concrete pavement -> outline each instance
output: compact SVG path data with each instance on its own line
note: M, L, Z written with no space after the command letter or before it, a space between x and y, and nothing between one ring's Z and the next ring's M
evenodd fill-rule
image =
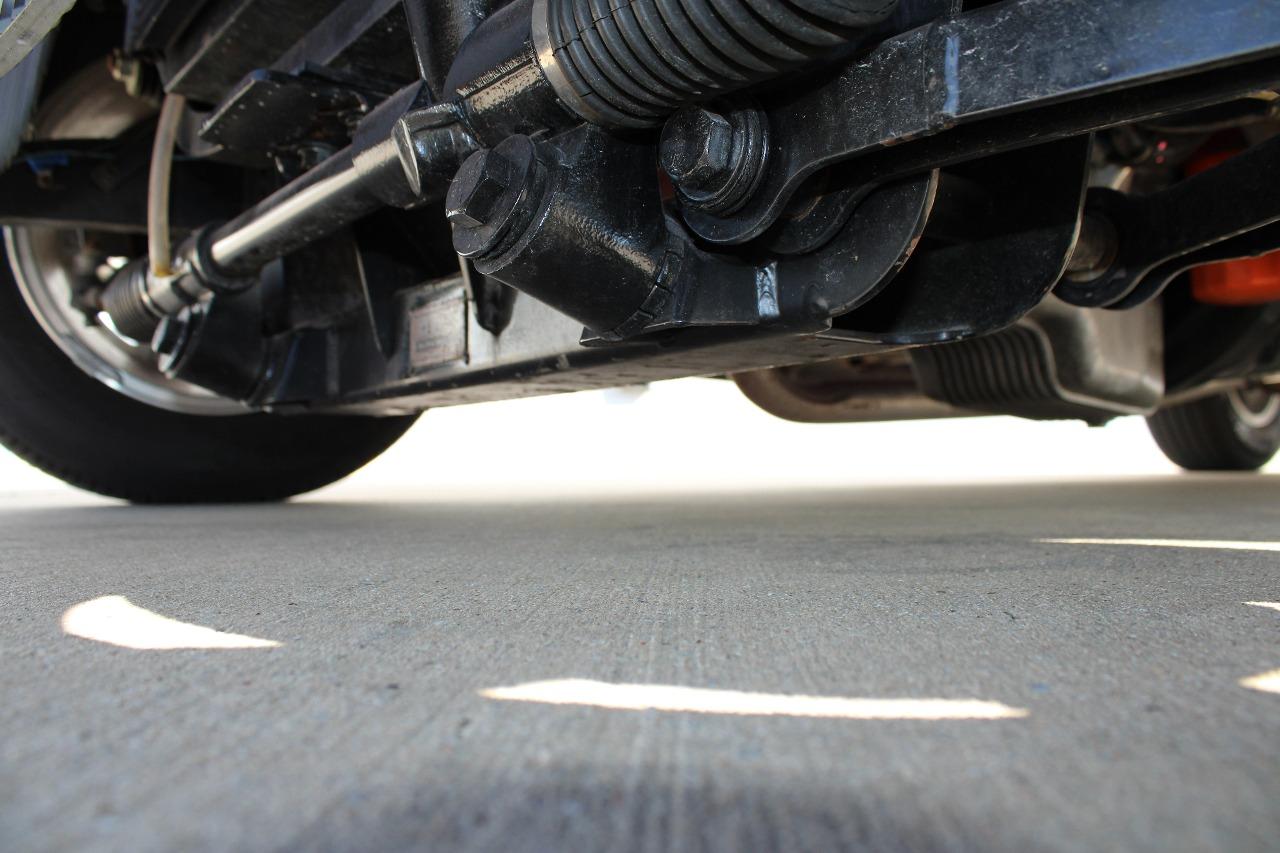
M134 508L89 502L0 505L0 685L0 849L25 850L1082 850L1280 850L1280 694L1240 683L1280 668L1280 585L1280 477L1169 477L1144 480L710 494L499 498L422 493L375 502L306 501L275 507ZM193 648L225 634L262 643ZM1061 539L1142 540L1148 544L1054 544ZM962 714L970 699L1009 713Z

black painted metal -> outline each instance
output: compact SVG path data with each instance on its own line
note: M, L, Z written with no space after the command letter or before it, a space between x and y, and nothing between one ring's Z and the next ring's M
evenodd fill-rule
M495 12L466 39L451 67L444 87L449 96L456 99L458 113L472 135L491 147L513 133L529 135L542 131L564 130L580 123L580 119L561 102L539 68L531 46L531 0L516 0Z
M1035 106L1048 110L1049 102L1168 74L1231 57L1256 55L1267 44L1268 24L1244 36L1232 22L1230 43L1206 39L1193 44L1191 53L1174 58L1147 48L1133 57L1130 38L1104 46L1117 54L1109 70L1083 69L1075 59L1044 77L1040 72L1050 57L1046 47L1027 47L1037 35L1052 43L1034 11L1061 25L1070 10L1081 12L1090 32L1116 20L1096 7L1101 0L1020 0L978 10L951 22L929 26L892 41L866 61L849 67L834 83L770 112L771 157L758 198L772 199L762 220L757 201L728 219L689 209L685 216L698 235L713 242L743 240L774 220L792 187L779 196L769 182L787 174L793 184L823 161L811 156L833 146L842 156L913 133L929 135L948 123ZM489 145L513 131L530 104L541 119L549 87L537 75L521 39L523 12L515 5L495 16L468 41L497 56L514 49L518 53L505 64L460 88L460 102L449 110L424 113L437 123L420 126L406 118L409 176L406 202L427 186L426 175L438 184L460 152L453 140L450 122L458 120ZM1079 130L1079 126L1170 107L1147 92L1120 92L1121 102L1090 98L1079 115L1066 108L1046 125L1011 123L993 137L985 123L940 136L934 148L918 141L854 162L837 183L851 188L826 205L845 216L858 196L857 185L878 183L955 161ZM820 243L830 232L820 223L779 239L783 251L805 251ZM1220 98L1222 85L1234 90L1254 84L1251 76L1233 67L1228 80L1213 79L1210 89ZM1167 47L1187 30L1183 23L1157 41ZM883 84L890 99L875 99L867 81ZM938 61L946 68L926 74L923 93L915 80ZM958 49L963 59L951 75L947 58ZM1176 104L1196 95L1180 84ZM1084 50L1082 61L1097 56L1097 46ZM814 132L816 114L822 115L823 132ZM449 145L427 144L443 133ZM460 66L477 64L464 53ZM326 221L341 222L337 209ZM513 38L495 38L491 33L511 33ZM1001 71L988 81L995 63ZM865 98L846 100L861 91Z
M425 81L436 100L447 100L452 93L446 82L453 64L465 40L499 3L491 0L402 0L421 78Z
M168 47L205 6L209 0L130 0L127 9L124 49L130 53L141 53L161 51Z
M297 75L261 69L246 76L202 123L199 136L208 143L268 162L269 157L302 145L326 147L331 151L346 145L359 119L388 94L368 92L351 85L339 85L314 73Z
M1122 310L1138 306L1158 297L1181 274L1195 267L1222 261L1258 257L1280 250L1280 223L1272 223L1170 259L1154 268L1129 295L1107 307Z
M483 329L493 335L499 335L510 325L518 292L513 288L476 270L472 261L463 258L461 265L464 284L475 308L476 322Z
M1128 195L1102 189L1091 191L1087 204L1088 212L1112 224L1116 232L1117 254L1104 272L1088 281L1064 280L1054 292L1071 303L1088 307L1128 308L1156 297L1180 273L1195 266L1220 260L1258 255L1280 247L1276 224L1280 222L1280 138L1251 147L1217 166L1148 196Z
M491 151L476 152L464 165L450 190L446 207L454 228L454 248L474 262L477 271L510 284L563 311L606 339L621 339L635 334L668 310L678 291L678 280L691 276L703 281L701 260L680 236L666 229L650 147L621 141L589 126L551 142L536 145L525 136L512 136ZM742 267L739 283L750 285L752 270ZM619 191L626 193L626 205L616 204Z
M197 102L214 104L244 75L257 68L269 67L282 53L282 48L302 38L339 4L340 0L311 0L301 3L278 0L211 0L201 14L165 52L159 63L166 90L180 93Z
M272 69L292 74L323 68L333 75L340 75L368 89L383 89L386 95L420 78L411 34L401 0L344 0L273 63Z
M1005 327L1041 301L1061 276L1076 240L1090 131L1217 102L1280 82L1280 0L1133 0L1008 0L961 7L949 0L903 0L882 34L892 38L846 65L781 82L771 79L812 55L857 48L847 37L866 21L827 26L832 9L889 10L887 0L834 4L812 0L750 0L751 16L739 0L517 0L494 13L476 2L391 1L325 3L288 13L274 37L308 27L292 49L255 65L302 74L228 100L215 126L228 146L264 150L301 137L350 146L216 234L256 226L322 180L348 175L347 189L301 207L227 270L256 275L270 259L304 248L262 276L286 290L289 307L273 316L242 315L274 337L247 342L193 309L173 322L165 362L176 371L178 351L207 354L190 378L266 404L366 405L373 412L420 404L432 395L503 395L501 388L569 386L711 369L707 349L736 353L737 367L968 338ZM1147 298L1184 265L1263 251L1278 236L1264 199L1237 200L1217 184L1232 209L1212 233L1153 211L1151 199L1115 203L1126 243L1145 243L1150 269L1124 285L1114 307ZM363 262L352 235L372 222L320 241L389 204L420 209L415 215L439 218L437 202L452 178L448 209L457 250L469 256L465 277L427 283L412 262L395 275ZM755 127L708 127L674 140L691 145L662 158L676 182L676 206L663 202L656 171L659 149L653 132L610 133L579 119L620 127L653 127L682 104L760 81ZM538 351L527 362L466 370L456 366L470 334L530 334L513 316L530 303L514 287L587 325L586 347ZM385 76L367 45L379 25L401 20L412 39L419 81L388 98L357 128L322 123ZM201 78L225 80L244 55L221 61L217 52L243 39L245 56L264 57L269 34L229 30L227 12L260 19L267 0L220 0L178 83L194 93ZM345 73L350 91L318 111L301 108L312 59ZM431 355L441 293L473 310L444 331L443 357ZM228 121L234 109L259 101L275 122ZM547 12L552 50L539 56L536 6ZM1159 202L1188 212L1199 206L1191 186ZM951 16L904 34L895 29L946 13ZM165 61L174 69L193 45L189 39ZM214 320L236 317L224 293ZM1131 235L1165 227L1158 240ZM373 63L364 75L352 55Z
M1168 393L1179 393L1217 379L1272 373L1280 368L1280 303L1246 307L1209 306L1191 302L1190 293L1169 291L1164 305L1166 356L1165 370Z
M720 112L704 107L686 107L676 112L665 124L659 146L659 161L676 188L682 204L720 215L731 213L745 203L758 184L765 166L768 148L768 128L763 114L750 99L740 97L726 102Z
M780 312L787 317L806 315L826 319L843 315L868 302L891 282L914 252L930 218L938 183L938 173L934 171L875 188L858 206L835 237L818 251L780 258L775 263L779 273Z
M233 296L220 295L188 306L175 315L163 319L154 336L161 369L165 374L209 389L229 399L242 400L250 397L264 377L271 342L262 335L262 294L255 291Z
M149 139L134 137L119 141L85 140L61 140L26 143L19 151L12 167L0 174L0 225L47 225L129 233L145 233L146 226L147 165L150 152ZM169 216L173 228L179 235L235 214L242 205L239 169L217 163L181 160L174 163L171 181L175 193Z
M804 181L822 169L896 145L902 150L858 167L866 180L884 179L924 165L932 166L1064 135L1072 135L1193 106L1197 98L1220 100L1280 81L1280 65L1274 63L1217 73L1221 65L1254 63L1280 54L1280 3L1275 0L1223 0L1215 3L1094 0L1009 0L896 36L828 81L803 91L789 90L767 110L771 139L770 162L759 190L742 210L726 218L692 210L686 218L699 236L716 243L741 243L759 235L774 222ZM1019 121L1016 114L1053 105L1053 117ZM1162 88L1160 82L1194 73L1202 77ZM918 140L939 136L938 148L925 148ZM953 129L973 125L963 136Z
M454 248L474 262L476 269L549 303L589 327L591 344L694 327L771 325L815 329L873 296L910 255L928 218L937 176L933 174L887 186L872 194L862 209L823 250L805 255L745 259L708 253L695 246L678 226L664 217L650 150L587 126L542 144L517 136L469 158L451 187L446 207L454 228Z
M1081 137L1024 149L970 164L966 176L992 194L994 215L982 223L983 230L967 241L918 251L881 296L837 321L837 327L857 340L903 345L937 343L968 338L1005 328L1037 305L1060 280L1075 243L1087 176L1090 138Z

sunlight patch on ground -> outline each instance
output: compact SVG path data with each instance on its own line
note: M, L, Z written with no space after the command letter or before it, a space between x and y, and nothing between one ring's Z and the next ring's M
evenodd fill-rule
M1038 543L1051 544L1134 546L1205 549L1280 552L1280 542L1268 541L1151 539L1057 538L1037 539Z
M130 649L147 650L201 649L238 649L278 647L280 642L220 631L171 619L134 605L125 596L109 595L74 605L63 614L61 621L62 630L69 635Z
M481 696L492 699L594 707L619 710L649 710L714 714L810 717L862 720L991 720L1026 717L1029 711L994 702L972 699L917 699L853 698L759 693L653 684L616 684L580 679L563 679L527 683L517 686L493 688L480 691Z
M1280 669L1278 669L1241 679L1239 683L1243 687L1264 692L1280 694ZM1280 602L1250 601L1243 603L1252 606L1280 611Z
M1280 669L1278 669L1245 678L1240 680L1239 684L1244 687L1259 691L1280 694Z

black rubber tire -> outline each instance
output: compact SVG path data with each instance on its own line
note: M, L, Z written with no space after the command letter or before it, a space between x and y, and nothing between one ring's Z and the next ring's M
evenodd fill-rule
M26 461L74 486L137 503L204 503L277 501L327 485L352 473L392 445L417 417L394 417L245 415L220 417L187 415L151 407L117 392L80 370L43 331L21 296L4 253L0 247L0 442Z
M1192 471L1252 471L1261 468L1280 450L1280 409L1259 423L1248 424L1236 408L1228 394L1222 394L1167 408L1147 418L1148 427L1157 444L1168 459L1183 468Z

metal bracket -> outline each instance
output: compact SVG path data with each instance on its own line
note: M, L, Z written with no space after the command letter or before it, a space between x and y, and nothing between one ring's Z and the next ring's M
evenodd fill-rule
M930 344L969 338L1007 327L1039 304L1060 278L1077 239L1091 144L1090 137L1077 137L990 158L967 167L994 193L999 221L988 223L990 232L968 241L917 252L882 295L838 321L836 331L854 340L903 345Z
M765 110L772 133L766 173L751 201L731 216L719 217L690 209L685 219L699 236L717 244L745 243L772 226L804 181L823 169L859 157L853 173L863 182L871 183L978 156L1086 132L1244 94L1280 82L1280 2L1269 0L1118 2L1110 0L1010 0L923 27L890 39L825 83L806 90L789 86L784 100Z
M312 73L295 75L259 68L245 76L201 124L199 135L205 141L266 162L270 154L292 146L306 144L335 150L345 145L358 121L384 93L365 92L353 86L343 86Z
M150 144L132 136L123 140L54 140L30 142L20 148L12 167L0 173L0 225L41 224L129 233L145 232L146 220L147 158ZM195 230L206 223L235 215L241 207L239 172L219 163L180 160L174 164L172 176L174 203L171 213L171 225L178 234Z
M1261 254L1280 246L1280 192L1280 138L1251 147L1213 168L1147 196L1127 195L1104 189L1091 190L1086 207L1088 215L1101 217L1116 229L1117 255L1104 273L1088 281L1063 280L1054 292L1070 303L1087 307L1129 308L1156 297L1179 273L1206 263Z

